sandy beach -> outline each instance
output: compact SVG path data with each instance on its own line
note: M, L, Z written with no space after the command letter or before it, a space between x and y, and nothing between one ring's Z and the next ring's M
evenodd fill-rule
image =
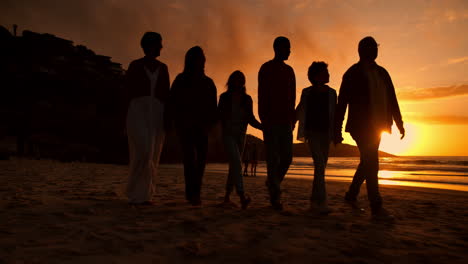
M359 199L366 211L362 213L355 212L343 202L343 195L349 183L328 181L329 204L333 212L327 216L320 216L308 211L311 180L286 178L283 183L285 211L277 212L270 208L263 177L245 177L245 188L253 200L248 210L220 207L224 193L225 173L207 171L205 175L202 195L203 203L202 207L192 207L185 203L183 173L180 165L162 165L153 206L129 206L124 195L127 172L127 166L80 163L60 163L55 161L14 159L0 162L0 263L369 263L466 263L468 259L468 192L451 191L410 187L382 186L381 190L386 208L396 216L394 224L372 221L364 185Z

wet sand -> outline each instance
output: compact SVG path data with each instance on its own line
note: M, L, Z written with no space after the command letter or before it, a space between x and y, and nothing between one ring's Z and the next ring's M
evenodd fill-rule
M354 211L343 202L343 196L349 183L328 180L329 205L333 212L326 217L309 212L309 198L312 180L287 178L283 183L285 210L279 213L270 208L263 177L245 177L245 188L253 201L247 211L234 207L221 207L224 191L225 173L207 171L205 176L202 194L203 203L202 207L193 207L185 203L183 173L180 165L162 165L153 206L129 206L123 193L128 171L126 166L79 163L63 163L45 160L12 159L0 162L0 263L466 263L468 259L468 192L382 185L381 190L386 208L395 215L396 221L392 223L373 221L370 215L364 185L359 199L366 211L361 213ZM238 205L238 198L233 194L232 198Z

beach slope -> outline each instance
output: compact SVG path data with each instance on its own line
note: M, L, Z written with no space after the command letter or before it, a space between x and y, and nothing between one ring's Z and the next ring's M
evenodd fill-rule
M343 195L349 183L328 181L327 188L332 215L320 216L308 211L311 180L286 178L283 184L285 211L277 212L270 208L263 177L245 177L245 187L253 201L247 210L219 206L224 194L225 174L208 171L205 176L202 194L203 204L200 208L189 206L184 200L183 170L180 165L162 165L153 206L128 206L124 194L125 184L128 171L126 166L79 163L62 163L46 160L11 159L0 163L0 263L312 263L465 263L468 259L468 192L462 192L408 187L382 186L381 190L386 207L397 217L394 224L371 220L364 185L359 199L366 210L362 213L355 212L343 203ZM237 202L235 194L232 199Z

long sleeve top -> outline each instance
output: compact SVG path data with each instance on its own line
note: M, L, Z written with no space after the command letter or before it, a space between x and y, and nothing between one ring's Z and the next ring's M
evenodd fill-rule
M346 125L345 131L357 135L372 132L386 131L391 132L391 127L394 120L399 129L403 126L403 122L393 83L387 71L376 63L366 64L359 62L348 69L348 71L344 74L338 98L338 102L336 112L336 133L341 133L344 116L349 106L348 119ZM376 93L381 95L380 97L385 98L386 111L380 111L381 115L376 117L375 108L375 103ZM374 82L370 77L370 70L377 73L381 87L375 87ZM376 89L382 89L382 91L372 91Z
M335 111L337 99L337 95L335 90L327 86L327 90L323 92L317 92L313 86L303 89L299 105L296 109L296 114L299 121L297 139L301 141L305 141L316 132L329 133L329 139L332 140L334 135Z
M172 85L170 93L169 108L171 118L175 121L176 128L181 129L201 128L205 129L215 124L217 120L217 89L212 79L203 74L201 75L191 75L184 73L182 73L177 76Z
M246 94L242 95L239 104L233 102L232 93L230 92L226 92L221 94L218 106L218 111L219 117L221 121L224 134L245 134L247 129L248 124L255 128L260 129L262 128L261 124L255 117L253 113L253 105L252 98Z
M260 119L264 127L269 127L273 125L292 125L295 120L296 81L293 69L282 61L276 60L270 60L262 65L259 71L258 78L258 106Z

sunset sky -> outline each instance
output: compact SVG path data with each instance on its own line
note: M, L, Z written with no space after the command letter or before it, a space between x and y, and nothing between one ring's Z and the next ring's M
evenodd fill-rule
M393 135L384 135L380 149L399 155L459 155L468 156L468 0L422 1L395 0L391 1L357 0L341 1L309 0L225 0L158 0L84 0L80 1L26 0L8 0L0 2L0 24L11 29L13 24L18 24L20 32L26 29L43 33L50 33L86 46L99 54L110 56L126 68L131 60L143 56L138 42L145 31L154 31L162 33L164 46L160 60L168 64L172 80L182 69L185 52L194 45L200 45L205 51L207 59L206 74L215 80L219 94L224 91L227 78L232 71L239 69L247 75L247 91L257 102L257 73L261 64L273 57L272 42L276 36L283 35L290 39L292 52L288 62L296 72L298 101L302 89L310 85L306 77L307 69L312 61L320 60L328 63L331 76L329 85L338 91L343 73L358 60L357 41L368 35L373 36L380 45L377 63L389 70L395 85L408 136L400 142L396 128ZM261 133L250 128L248 132L261 137ZM355 144L346 134L345 143Z

